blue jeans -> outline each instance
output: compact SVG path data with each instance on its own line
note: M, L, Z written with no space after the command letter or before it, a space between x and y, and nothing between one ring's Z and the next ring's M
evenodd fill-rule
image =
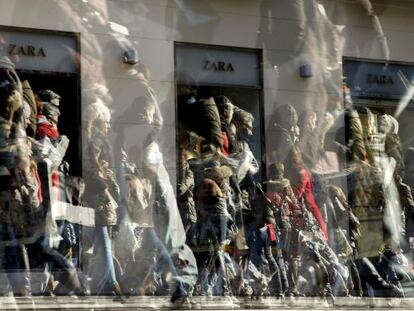
M272 253L268 230L261 230L264 228L256 228L250 233L249 240L250 256L250 260L259 271L261 267L262 261L262 255L264 255L268 262L269 266L270 272L273 276L272 280L275 284L276 288L278 294L283 292L283 288L282 284L281 273L278 265ZM282 262L279 263L282 265Z
M94 286L94 291L98 294L104 293L107 291L113 291L114 286L117 282L116 277L114 264L112 255L111 242L109 235L109 226L97 226L95 229L95 233L93 245L94 247L94 252L91 261L91 270L90 275L92 278Z
M228 220L227 216L223 215L217 215L215 218L215 225L218 227L216 227L218 230L217 235L218 241L220 244L224 242L227 238L227 234Z

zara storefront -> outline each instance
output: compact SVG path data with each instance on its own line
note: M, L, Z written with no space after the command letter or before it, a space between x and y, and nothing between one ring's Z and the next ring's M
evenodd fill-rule
M268 166L275 158L270 149L279 133L274 124L275 113L281 105L290 104L296 109L299 118L310 110L316 113L316 124L322 124L327 112L335 111L334 103L343 96L342 87L347 84L355 108L368 107L376 114L387 114L398 118L402 152L409 154L412 147L412 88L414 52L411 46L414 6L406 1L358 1L298 0L250 1L118 0L63 0L59 1L31 0L0 0L0 39L2 56L9 56L15 63L20 80L28 80L35 91L47 88L61 95L59 131L69 137L70 142L66 156L71 174L78 175L85 171L88 121L86 117L88 109L95 97L105 100L112 114L111 126L117 129L117 121L137 98L137 82L142 83L142 76L137 73L138 63L145 65L147 82L157 99L164 123L160 137L160 150L174 190L178 179L177 168L177 128L180 120L176 101L183 86L196 86L203 97L225 95L237 106L251 113L254 117L252 143L252 149L261 169L255 180L259 182L268 178ZM361 252L364 256L375 257L379 246L384 242L382 232L373 238L367 236L370 231L383 231L381 220L361 216L366 239L359 244L372 246ZM340 163L334 161L318 167L317 174L332 177L348 193L347 177L342 175ZM140 133L138 121L124 140L132 145ZM346 128L346 120L342 115L336 121L335 129ZM117 141L113 132L108 135L113 146Z

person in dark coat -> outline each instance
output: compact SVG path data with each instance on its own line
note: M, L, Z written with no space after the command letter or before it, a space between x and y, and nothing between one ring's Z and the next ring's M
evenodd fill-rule
M183 126L186 130L195 132L196 133L205 139L204 144L209 145L212 150L217 150L222 148L223 144L223 140L220 117L216 104L213 98L197 99L193 96L181 96L178 100L178 113Z

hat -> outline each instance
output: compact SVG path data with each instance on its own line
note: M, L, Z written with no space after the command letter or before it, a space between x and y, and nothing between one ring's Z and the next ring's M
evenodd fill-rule
M56 106L60 106L60 102L61 96L54 92L50 90L46 89L47 90L41 90L38 94L40 98L43 102L48 102Z
M236 126L238 128L243 128L247 127L248 128L252 128L252 124L254 120L254 118L252 114L238 107L235 107L233 118L233 122Z
M231 102L228 97L221 95L219 96L214 98L214 100L217 106L218 111L221 116L226 115L228 114L230 110L234 108L234 106Z
M296 110L292 105L288 104L278 107L274 113L274 122L278 124L283 128L285 129L289 129L297 125L298 121L298 115Z

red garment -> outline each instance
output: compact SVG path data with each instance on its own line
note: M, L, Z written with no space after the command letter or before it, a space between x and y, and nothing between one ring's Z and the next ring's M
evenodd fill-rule
M60 183L59 172L58 170L53 170L52 172L52 176L51 178L52 182L52 186L57 187L59 187Z
M273 228L273 224L267 224L268 228L269 235L270 241L276 241L276 232L274 226Z
M229 140L226 132L222 132L222 141L223 143L221 149L220 149L222 154L225 154L223 155L228 156L230 154L229 145Z
M56 126L50 124L42 123L38 125L36 134L36 138L40 140L47 136L47 137L54 138L58 138L59 136L59 134Z
M293 190L298 200L304 196L307 206L311 208L312 213L318 222L324 236L324 240L328 240L328 235L326 225L324 220L315 200L313 192L313 188L310 175L308 171L304 167L299 171L301 178L299 185L295 185Z
M58 138L60 135L57 126L52 124L49 122L47 120L44 116L40 115L39 117L38 115L38 121L37 125L36 138L38 140L42 139L47 136L47 137L52 138Z

